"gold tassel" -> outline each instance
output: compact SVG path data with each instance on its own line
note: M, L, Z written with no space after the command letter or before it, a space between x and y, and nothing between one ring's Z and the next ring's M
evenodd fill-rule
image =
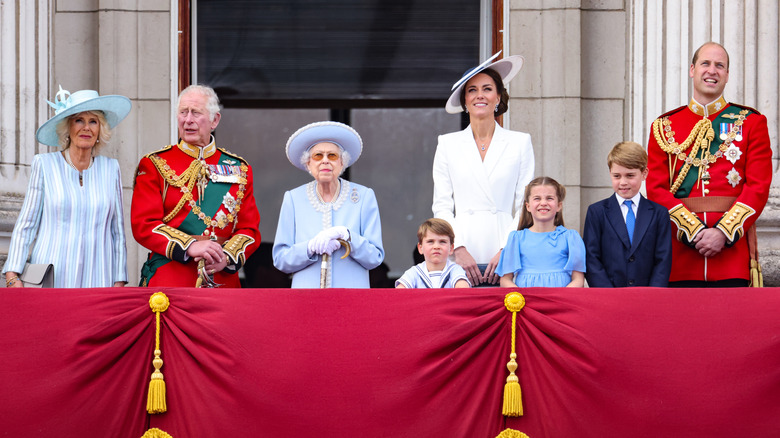
M510 360L507 365L509 372L504 389L503 406L502 412L504 416L514 417L523 415L522 396L521 388L519 384L519 380L515 372L518 367L516 360L517 356L515 351L516 343L516 320L517 312L521 310L525 304L525 299L519 292L512 292L506 295L504 302L505 306L512 314L511 337L511 349Z
M152 414L163 413L167 411L166 398L166 387L162 372L160 370L163 364L161 357L160 342L160 324L161 312L166 311L169 306L169 299L163 292L156 292L150 298L149 303L152 310L155 313L156 323L155 346L153 364L155 369L151 376L151 380L149 385L147 403L147 413Z
M750 259L750 276L751 280L750 283L750 287L763 287L763 279L761 267L760 263L755 259Z

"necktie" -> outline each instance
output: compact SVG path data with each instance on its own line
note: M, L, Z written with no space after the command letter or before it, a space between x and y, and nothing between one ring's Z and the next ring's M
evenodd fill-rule
M629 237L630 244L633 240L633 235L634 231L636 218L632 208L632 200L625 200L624 203L628 208L628 211L626 217L626 225Z

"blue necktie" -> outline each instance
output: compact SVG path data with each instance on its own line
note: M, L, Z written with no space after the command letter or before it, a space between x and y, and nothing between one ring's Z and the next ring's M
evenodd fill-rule
M628 208L628 211L626 217L626 225L628 233L630 244L633 240L633 235L634 231L636 218L632 208L632 200L625 200L624 203Z

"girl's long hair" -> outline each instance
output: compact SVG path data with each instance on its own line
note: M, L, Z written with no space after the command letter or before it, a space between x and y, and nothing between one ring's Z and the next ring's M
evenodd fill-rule
M517 230L529 228L534 224L533 218L527 206L532 188L538 186L550 186L555 189L559 204L561 204L564 200L566 192L565 187L552 178L543 176L534 179L525 187L524 202L520 219ZM562 205L560 209L556 214L554 221L554 226L564 226L563 213L563 209Z

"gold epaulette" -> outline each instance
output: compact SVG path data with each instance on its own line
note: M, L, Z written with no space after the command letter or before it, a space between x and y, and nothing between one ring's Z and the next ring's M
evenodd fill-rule
M159 153L166 151L172 148L175 145L167 145L162 148L158 150L151 152L145 155L144 157L148 158L153 155Z
M692 242L694 236L703 229L706 228L703 222L693 213L689 210L681 203L669 210L671 220L677 225L678 229L677 238L682 241L683 234L688 242Z
M687 108L687 105L683 105L683 106L678 107L667 112L659 116L657 119L662 119L680 111Z
M229 256L233 264L243 265L245 262L245 249L251 244L255 242L255 239L243 234L236 234L223 244L223 249Z
M725 212L718 222L716 227L724 232L731 243L744 234L744 223L747 218L753 215L756 211L752 208L740 202L736 202L729 211Z
M219 147L216 149L218 149L225 154L230 155L230 156L240 160L244 165L248 165L248 162L242 157L223 148Z
M168 244L166 248L166 257L173 260L173 249L178 245L184 252L196 240L190 235L170 226L162 224L154 228L153 232L161 235L168 239Z
M744 109L749 110L749 111L758 115L761 115L761 113L757 110L751 107L744 105L731 102L729 102L729 105L738 107Z

